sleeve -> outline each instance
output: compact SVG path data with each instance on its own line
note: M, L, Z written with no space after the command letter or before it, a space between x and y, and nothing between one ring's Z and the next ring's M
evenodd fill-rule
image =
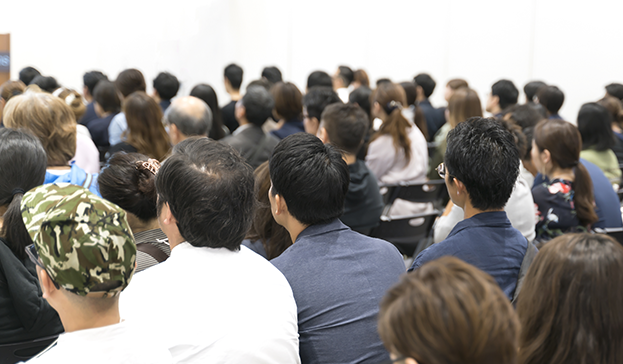
M123 113L118 113L112 120L110 124L108 129L109 137L109 145L113 146L121 142L121 136L123 132L127 129L127 122Z
M447 216L441 216L437 221L434 228L434 243L438 243L444 240L449 234L457 223L463 220L464 211L460 207L453 205L450 212Z
M543 183L539 184L532 188L532 193L534 201L535 209L536 216L535 217L536 225L534 230L538 232L542 228L548 224L546 218L551 205L550 198L551 195L547 189L546 185Z
M395 149L391 141L391 137L387 136L382 136L370 143L365 163L368 168L376 177L379 184L383 176L390 170L394 163L395 154Z

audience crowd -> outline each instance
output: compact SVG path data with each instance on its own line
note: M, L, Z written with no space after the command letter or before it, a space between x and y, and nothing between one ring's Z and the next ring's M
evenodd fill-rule
M499 363L504 364L623 363L623 258L621 210L623 154L623 84L606 85L604 98L583 104L576 118L565 120L559 113L566 96L559 87L535 80L524 85L525 104L519 104L520 91L512 81L503 78L492 85L485 100L463 79L448 80L443 91L447 106L432 106L430 99L438 83L425 72L404 83L380 78L374 85L365 70L339 66L332 74L319 70L309 73L304 93L272 65L243 88L243 67L232 63L224 69L223 80L228 97L222 106L212 85L196 84L188 95L179 95L180 79L163 71L152 80L153 92L147 95L147 80L139 69L125 69L113 80L98 70L85 73L81 92L61 86L56 79L28 66L19 72L19 79L0 84L0 352L9 364L30 358L31 363L373 363L444 364ZM382 234L382 227L420 224L428 215L435 218L420 238L405 236L417 247L412 257L405 254L401 242ZM436 200L422 200L399 191L443 189ZM22 347L31 347L26 356L14 354Z

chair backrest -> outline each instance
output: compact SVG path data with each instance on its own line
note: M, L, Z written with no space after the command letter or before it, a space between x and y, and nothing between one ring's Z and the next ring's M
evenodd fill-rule
M40 338L28 341L12 344L4 344L0 345L0 364L14 364L22 361L26 361L41 352L54 342L59 336L50 336L48 337Z
M385 207L383 213L384 216L389 215L389 212L395 200L400 199L416 203L433 203L436 208L441 208L442 202L447 191L444 180L431 180L426 182L410 184L403 183L396 185L391 185L385 186L387 190L385 202Z
M595 232L598 233L609 235L623 245L623 228L594 228Z
M381 216L381 221L379 226L372 230L370 236L376 237L387 241L395 245L401 253L411 257L430 235L434 223L440 211L434 211L426 213L392 219L386 216Z

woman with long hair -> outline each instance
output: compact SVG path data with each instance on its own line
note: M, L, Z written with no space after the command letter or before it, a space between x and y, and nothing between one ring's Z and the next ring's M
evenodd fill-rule
M579 161L582 144L580 133L576 127L565 121L558 119L540 121L535 128L532 144L532 161L539 172L547 178L546 182L533 187L532 192L534 201L538 208L536 230L536 239L541 242L545 242L555 237L569 232L586 231L598 218L594 209L594 198L591 178L586 169Z
M211 86L207 84L198 84L191 90L190 95L198 98L204 101L210 108L212 112L212 126L208 134L208 137L215 140L219 140L225 137L226 133L223 125L220 106L219 107L217 94Z
M298 88L292 82L278 82L270 90L275 102L275 107L273 113L276 120L278 120L277 129L270 133L280 140L292 134L305 131L302 116L303 107L302 100L302 95Z

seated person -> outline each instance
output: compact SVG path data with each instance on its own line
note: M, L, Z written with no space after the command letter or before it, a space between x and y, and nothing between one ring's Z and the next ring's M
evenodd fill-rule
M271 95L264 87L257 86L247 88L246 93L236 105L236 109L235 113L239 126L232 135L226 137L220 141L231 146L238 151L249 165L254 169L264 162L268 160L279 140L273 136L264 132L262 126L266 120L270 117L274 106L274 102Z
M318 131L321 116L325 108L329 105L335 103L342 103L342 101L331 87L314 86L310 89L303 98L303 120L305 131L313 135L316 135Z
M223 125L221 112L217 95L213 87L207 84L198 84L191 90L190 95L198 98L204 101L209 107L213 116L212 120L212 124L208 134L208 137L214 140L219 140L225 137L230 131Z
M272 213L276 221L289 231L293 244L278 257L270 261L285 275L292 288L298 309L298 329L300 337L300 354L302 363L357 363L362 362L379 363L388 359L388 354L384 348L376 331L376 317L380 300L388 288L398 281L399 276L404 273L404 263L401 255L393 245L385 241L368 237L355 232L338 220L344 209L344 200L348 190L348 167L338 150L330 145L325 145L316 137L306 133L299 133L288 137L278 144L269 162L272 185L269 192Z
M139 91L146 92L146 83L143 75L138 69L126 69L120 73L114 83L122 98L124 99L134 92ZM127 122L124 113L118 113L111 121L108 129L109 139L109 145L113 146L123 141L122 135L127 128Z
M305 131L302 116L302 95L298 88L291 82L279 82L271 88L271 93L275 102L275 105L273 113L276 120L278 120L277 129L270 132L280 140L292 134Z
M564 94L558 87L554 86L547 85L538 89L534 99L545 109L548 119L563 119L558 113L563 104L564 100Z
M512 134L492 118L473 117L459 124L448 133L445 162L437 169L444 179L452 202L464 211L464 220L456 224L446 239L427 248L416 257L409 271L420 268L424 263L446 255L455 256L491 275L510 300L514 294L520 268L528 247L528 243L521 233L511 225L504 208L511 195L519 173L520 158Z
M176 98L165 112L163 120L168 129L168 133L173 146L190 137L195 136L207 136L212 126L213 115L207 104L197 97L191 96Z
M93 99L94 91L96 86L99 81L104 80L108 81L108 77L100 71L92 71L86 72L83 76L83 97L87 103L85 112L83 116L79 119L77 119L79 124L86 126L91 120L98 118L98 116L95 111L95 103Z
M321 119L319 136L323 143L331 144L341 151L342 157L348 166L350 179L348 190L345 196L344 212L340 219L343 223L352 229L366 235L375 227L379 225L380 217L384 206L376 178L366 166L364 162L356 158L356 154L361 146L369 124L367 115L358 105L344 104L340 102L326 107Z
M333 88L333 83L332 79L330 75L323 71L317 70L319 71L314 71L310 73L307 79L306 90L307 94L314 87L318 86L322 87L326 87Z
M167 72L160 72L157 76L153 81L153 97L159 105L164 113L171 103L171 99L176 96L180 86L178 79L173 75Z
M101 80L94 89L94 106L97 117L86 124L92 137L93 141L100 151L100 154L103 156L110 146L109 139L108 129L112 119L121 111L121 101L118 95L118 91L113 83L106 80Z

